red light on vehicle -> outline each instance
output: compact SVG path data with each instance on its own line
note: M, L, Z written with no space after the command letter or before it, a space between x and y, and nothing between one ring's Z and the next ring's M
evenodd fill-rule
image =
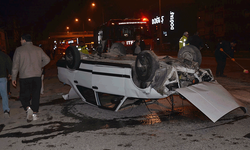
M142 18L142 21L149 21L148 18Z

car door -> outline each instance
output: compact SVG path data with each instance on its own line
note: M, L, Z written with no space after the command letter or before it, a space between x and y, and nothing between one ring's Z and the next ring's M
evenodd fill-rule
M107 93L110 94L121 95L121 96L125 95L124 85L125 81L125 79L129 76L125 75L125 69L122 67L117 66L105 65L103 65L99 64L94 66L92 74L92 88L97 92Z
M78 71L75 73L74 82L75 84L88 88L92 88L92 73L94 64L81 63L79 68L75 71Z
M74 79L74 84L77 89L81 95L85 100L87 102L95 105L99 105L99 104L96 100L95 92L93 91L92 86L92 75L93 67L95 62L87 61L82 61L79 68L76 71Z

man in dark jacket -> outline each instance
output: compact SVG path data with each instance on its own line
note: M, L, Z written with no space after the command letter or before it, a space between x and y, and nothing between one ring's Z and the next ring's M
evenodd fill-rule
M140 35L136 35L136 41L133 43L131 48L133 52L133 55L138 55L141 51L145 50L145 42L141 40L141 36Z
M232 42L225 41L221 41L217 46L216 50L215 51L215 56L217 64L216 72L216 76L226 77L226 75L224 75L224 69L226 65L227 54L231 57L234 62L234 48L236 45L236 41L230 41Z
M31 41L31 36L28 34L24 34L21 38L21 42L22 46L18 47L15 52L13 59L12 74L12 83L15 88L16 86L16 80L18 72L19 72L20 94L20 100L22 104L22 105L27 112L27 121L37 120L37 113L39 109L40 94L41 86L41 82L42 68L50 62L50 59L40 47L36 46L35 47ZM30 103L31 98L32 100L32 106Z
M0 94L2 98L2 105L5 116L9 117L10 113L10 109L8 104L8 100L7 85L7 78L10 78L11 72L12 63L10 57L6 54L3 52L2 51L0 46ZM7 76L7 70L9 74Z
M196 46L200 51L202 49L204 44L202 40L199 36L199 32L196 32L193 36L189 37L185 43L187 44L190 43L188 44L193 45Z

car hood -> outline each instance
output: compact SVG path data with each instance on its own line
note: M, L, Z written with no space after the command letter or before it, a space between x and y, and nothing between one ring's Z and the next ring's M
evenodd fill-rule
M186 98L209 118L214 122L215 122L223 116L229 112L239 107L246 113L246 108L241 105L227 90L215 81L211 82L204 82L183 88L177 89L175 90L178 92Z

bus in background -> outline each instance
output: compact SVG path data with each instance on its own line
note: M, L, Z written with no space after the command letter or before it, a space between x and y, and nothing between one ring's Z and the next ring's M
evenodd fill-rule
M102 52L108 52L111 47L113 43L121 43L125 46L127 55L128 54L132 54L133 53L131 49L131 47L134 41L135 41L136 35L140 34L146 46L145 50L153 50L153 40L152 35L150 31L149 20L147 18L143 18L139 19L112 19L105 23L96 30L95 29L94 35L94 39L95 47L96 47L101 44Z

